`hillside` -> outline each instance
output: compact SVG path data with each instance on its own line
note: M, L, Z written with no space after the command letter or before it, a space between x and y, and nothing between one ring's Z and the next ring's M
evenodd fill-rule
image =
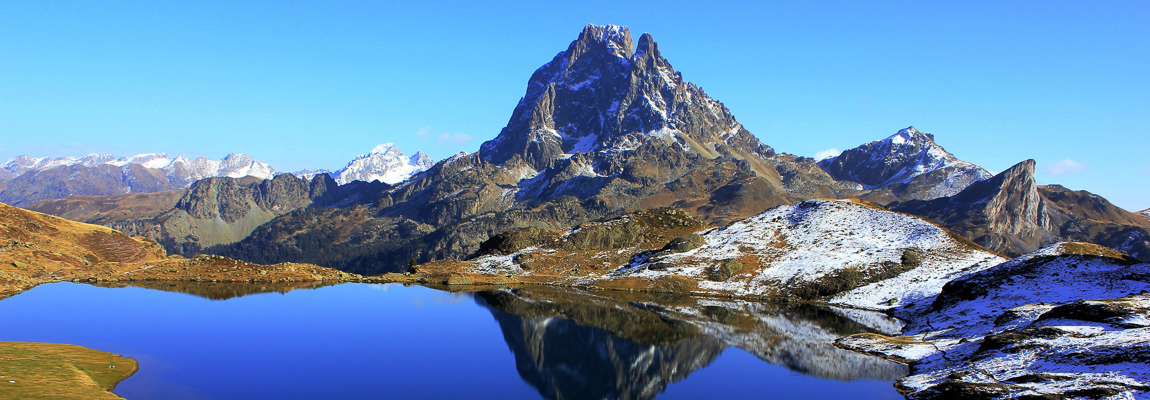
M215 256L205 256L188 259L177 256L168 256L159 244L142 238L133 238L107 227L75 222L57 217L0 204L0 297L6 297L45 282L68 280L101 281L163 280L172 281L188 280L197 281L344 281L357 278L346 273L306 264L259 265Z
M185 189L146 193L135 193L111 196L71 196L64 198L38 201L24 208L29 210L57 216L74 221L103 225L125 220L153 218L173 208L186 193Z

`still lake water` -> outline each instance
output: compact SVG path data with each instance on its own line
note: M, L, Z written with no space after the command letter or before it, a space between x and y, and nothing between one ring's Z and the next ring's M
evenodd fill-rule
M904 366L832 347L833 338L867 329L829 310L810 307L791 308L761 303L577 292L551 289L523 289L482 292L447 292L418 286L355 284L299 289L210 285L168 285L160 290L135 287L114 288L56 282L0 301L0 340L69 343L128 356L139 361L140 371L120 384L114 392L128 399L316 399L323 398L640 399L761 398L784 399L901 399L891 384L906 371Z

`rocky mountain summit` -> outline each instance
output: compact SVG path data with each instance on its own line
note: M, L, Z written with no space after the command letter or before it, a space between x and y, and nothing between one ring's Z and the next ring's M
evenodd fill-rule
M834 180L810 159L777 153L739 125L727 108L684 79L661 54L651 35L643 34L635 46L626 27L588 25L570 46L536 71L508 123L496 138L483 144L477 153L463 154L444 160L396 187L339 209L297 211L271 222L222 254L255 260L284 260L299 257L350 270L378 272L403 270L405 259L427 260L462 257L475 251L481 242L493 235L519 227L559 228L640 209L675 205L706 221L720 223L756 214L771 207L817 197L835 197L858 186ZM299 235L325 238L316 252L303 252ZM337 227L321 221L333 218L342 221Z
M0 202L21 206L30 205L36 201L62 198L74 195L103 196L154 192L185 188L195 181L210 177L228 177L239 178L250 176L265 179L273 177L276 173L270 166L243 154L230 154L220 160L213 160L201 157L193 160L182 156L171 158L163 153L151 153L116 159L112 154L92 155L83 157L39 158L20 156L12 159L0 166L11 178L6 180L6 186L0 194Z
M913 200L925 200L954 195L974 182L990 178L991 174L982 168L968 162L959 160L936 143L933 135L920 132L912 126L901 130L886 139L872 142L844 151L840 155L819 161L819 165L836 179L857 182L867 191L859 197L884 203L883 199Z

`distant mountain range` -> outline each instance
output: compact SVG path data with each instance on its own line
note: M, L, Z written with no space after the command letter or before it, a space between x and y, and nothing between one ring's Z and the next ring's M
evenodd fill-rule
M173 158L163 153L148 153L120 159L108 154L81 157L37 158L18 156L0 165L0 202L21 206L30 206L37 201L64 198L70 196L112 196L133 193L148 193L187 188L199 180L218 177L271 179L278 174L270 165L243 154L230 154L220 160L202 158L191 159L181 156ZM431 158L419 151L410 159L390 142L375 148L370 154L359 156L345 167L333 173L328 171L300 172L295 174L309 179L319 173L329 173L340 185L356 181L378 181L393 184L433 165Z

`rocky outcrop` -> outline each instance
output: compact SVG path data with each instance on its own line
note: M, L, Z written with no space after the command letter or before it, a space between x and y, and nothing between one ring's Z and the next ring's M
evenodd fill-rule
M1109 248L1086 243L1062 242L948 283L934 299L894 309L894 314L908 322L901 337L891 338L878 335L857 335L838 340L841 346L908 362L911 367L911 375L900 380L897 387L910 399L984 398L1138 398L1150 388L1145 384L1150 377L1150 329L1150 297L1146 296L1150 287L1150 266Z
M1120 249L1142 259L1150 259L1150 233L1137 215L1118 208L1101 197L1082 191L1072 191L1056 185L1038 186L1034 179L1034 160L1026 160L987 180L976 182L956 195L928 201L910 201L887 205L893 210L914 214L934 220L984 246L1011 256L1018 256L1060 241L1087 241Z

